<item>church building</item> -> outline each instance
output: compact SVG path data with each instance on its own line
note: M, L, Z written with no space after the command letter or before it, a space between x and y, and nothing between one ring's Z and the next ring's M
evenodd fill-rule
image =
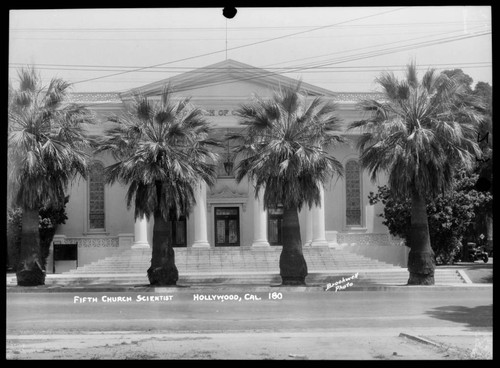
M72 93L69 101L84 105L93 111L99 120L96 124L89 126L89 134L101 136L108 125L107 118L120 113L137 92L153 99L158 98L167 82L174 88L174 97L191 97L191 103L204 110L207 120L213 125L215 137L221 138L230 132L241 128L235 112L241 104L249 102L254 94L266 99L280 86L295 86L297 80L232 60L228 60L194 70L122 93ZM212 248L217 247L275 247L281 245L282 234L281 229L282 213L280 209L264 211L261 194L256 200L252 183L247 181L236 183L233 172L235 164L230 145L220 149L219 176L213 188L203 185L198 188L195 207L189 215L171 222L171 240L174 247ZM377 190L377 186L385 183L382 177L378 183L372 183L367 173L361 170L356 147L356 132L344 130L340 132L348 141L330 153L344 165L344 178L334 177L324 189L320 206L309 209L305 205L299 215L302 240L305 247L335 247L356 246L369 252L378 252L377 258L404 264L404 259L394 261L394 257L402 257L403 247L398 246L398 252L388 251L386 246L400 244L388 232L379 215L383 209L382 205L369 205L368 194ZM149 248L152 244L153 218L134 220L133 208L127 209L125 198L127 188L120 184L108 185L103 182L103 169L115 162L110 154L100 154L93 157L88 179L76 178L69 189L70 199L66 206L68 220L58 228L53 245L77 244L79 267L120 253L132 248ZM345 129L349 123L364 117L364 113L355 107L361 99L383 97L375 93L349 93L335 92L303 82L302 89L312 98L320 95L337 103L337 113ZM75 268L76 264L69 263L58 266L57 273ZM50 256L47 272L55 270Z

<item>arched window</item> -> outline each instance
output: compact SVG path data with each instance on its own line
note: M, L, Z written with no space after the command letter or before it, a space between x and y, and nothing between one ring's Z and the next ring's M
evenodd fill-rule
M361 191L360 168L358 162L354 160L349 160L345 166L346 190L346 226L352 226L361 225Z
M105 201L104 194L104 167L102 163L98 162L95 162L91 164L89 172L89 196L88 194L89 206L88 217L89 229L94 231L99 230L105 230L105 210L104 205Z

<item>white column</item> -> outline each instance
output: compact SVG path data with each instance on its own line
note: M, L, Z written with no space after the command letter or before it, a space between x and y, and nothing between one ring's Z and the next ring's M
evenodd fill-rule
M140 248L150 248L150 246L147 239L148 231L147 233L148 223L147 218L143 217L135 220L134 229L134 242L132 246L133 249Z
M326 241L325 230L325 221L324 198L324 190L322 185L320 183L320 193L321 199L320 206L313 206L312 211L312 239L311 246L328 246L328 242Z
M206 190L206 183L202 181L203 182L199 185L195 195L196 204L193 210L194 226L194 241L191 247L200 248L209 248L210 246L208 241L207 226L207 213Z
M305 241L304 246L310 246L312 241L313 236L312 225L313 227L312 213L312 209L309 209L308 205L306 204L304 205L305 211Z
M270 246L267 237L267 212L264 208L264 203L263 198L264 194L264 190L262 187L259 193L258 198L253 197L253 202L254 234L252 246L255 247Z

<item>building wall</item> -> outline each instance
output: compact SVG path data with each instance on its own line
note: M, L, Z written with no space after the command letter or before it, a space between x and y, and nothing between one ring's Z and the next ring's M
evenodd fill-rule
M106 185L104 190L105 204L105 232L94 232L89 229L88 220L88 181L78 176L72 183L69 190L70 199L66 207L68 218L65 224L60 225L57 232L59 234L63 234L69 237L78 237L90 235L111 236L117 236L122 233L134 233L134 227L133 208L127 210L125 197L127 188L119 183L112 185ZM93 159L102 162L106 167L114 161L109 155L102 154Z

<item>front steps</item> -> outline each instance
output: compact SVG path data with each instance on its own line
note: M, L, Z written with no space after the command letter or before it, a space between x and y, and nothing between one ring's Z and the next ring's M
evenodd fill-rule
M180 274L189 273L207 272L214 273L221 272L225 273L252 272L279 272L279 259L282 247L256 248L228 247L226 248L211 248L207 249L187 248L175 248L175 262ZM323 247L314 248L310 247L302 249L306 260L309 271L323 271L392 268L401 268L386 263L374 260L339 249ZM106 258L70 271L71 274L90 274L143 273L150 267L151 249L130 249L119 255Z
M358 276L352 283L357 287L388 285L406 285L409 275L407 269L402 268L398 270L375 270L350 272L343 271L321 272L310 272L306 278L306 284L310 286L325 286L330 283L352 276L358 272ZM281 278L279 272L250 272L228 273L209 273L179 274L178 285L202 286L243 285L277 285L281 284ZM94 285L126 285L145 286L149 284L146 272L136 274L75 274L47 275L45 285L51 286L55 285L66 286L71 285L75 286ZM435 269L435 285L465 284L465 280L460 275L457 270L449 269ZM14 275L6 281L8 286L16 286L16 279Z
M178 285L228 285L232 284L263 285L281 284L279 273L279 258L282 247L274 246L265 248L230 247L222 248L175 248L175 260L179 273ZM308 274L306 281L308 285L325 285L358 273L358 277L353 283L357 286L384 285L406 285L409 275L407 269L361 256L339 248L317 247L304 247L303 251L308 267ZM117 256L108 257L59 275L47 275L46 285L92 285L103 284L126 285L148 285L147 270L150 265L151 249L130 249ZM456 269L435 269L435 284L457 284L466 282ZM8 285L16 285L16 278L8 279Z

